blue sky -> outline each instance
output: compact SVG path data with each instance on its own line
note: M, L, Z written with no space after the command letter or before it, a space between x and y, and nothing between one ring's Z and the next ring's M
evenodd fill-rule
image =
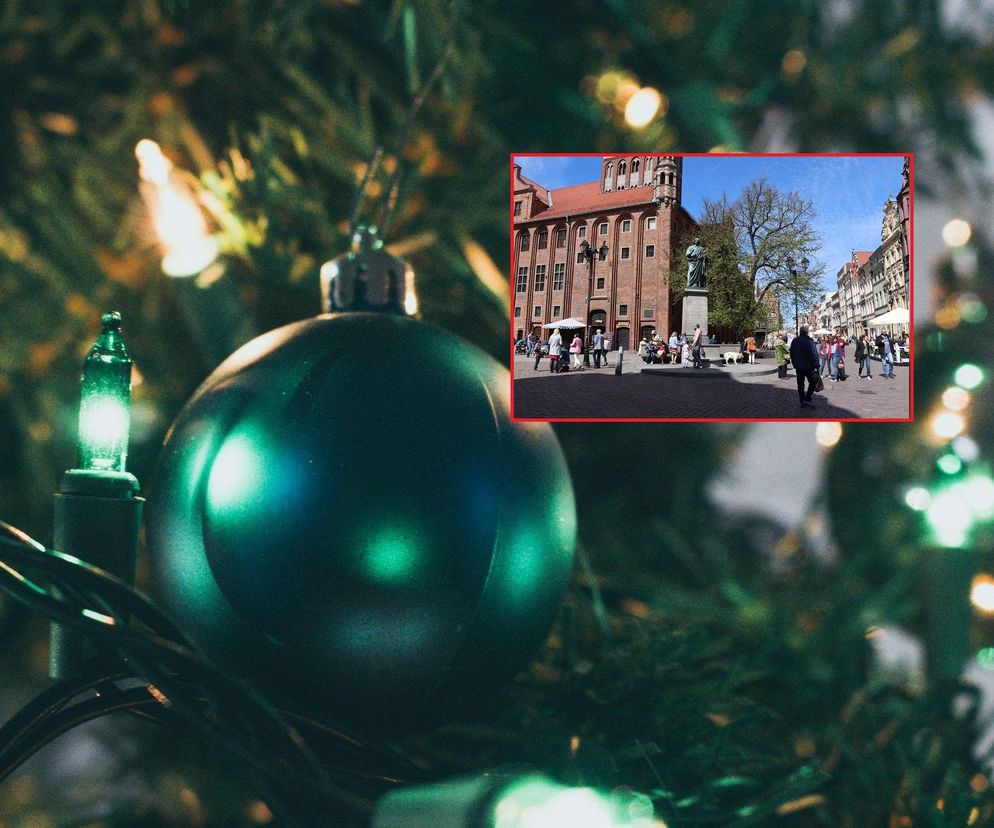
M710 156L684 158L683 205L694 218L699 218L704 196L715 201L725 194L731 202L751 180L764 176L780 191L796 191L813 201L817 215L812 224L822 241L822 248L812 259L825 265L826 289L835 289L835 276L842 264L850 259L852 249L872 251L879 245L884 203L888 196L895 196L900 188L903 157L826 157ZM599 180L602 157L516 156L524 175L550 189Z

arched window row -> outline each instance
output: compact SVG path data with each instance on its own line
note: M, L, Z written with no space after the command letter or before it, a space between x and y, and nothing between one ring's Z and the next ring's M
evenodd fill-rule
M603 188L605 192L640 186L646 186L652 184L653 156L645 156L643 160L635 156L630 159L620 160L617 165L617 177L614 173L615 166L614 162L609 162L605 165L604 182ZM672 179L668 183L673 184Z

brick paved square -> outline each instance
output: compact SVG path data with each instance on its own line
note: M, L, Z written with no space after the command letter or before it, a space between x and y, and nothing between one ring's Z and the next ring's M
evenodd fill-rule
M538 370L533 370L534 360L517 355L514 362L514 417L545 419L685 419L715 419L738 418L762 420L899 419L910 418L909 367L897 366L895 380L882 379L879 362L873 362L874 375L871 381L851 375L846 381L833 383L826 379L824 392L814 395L815 408L800 407L794 371L781 381L774 372L746 378L736 376L707 379L679 375L692 369L677 368L661 374L643 373L644 363L626 353L623 374L615 375L618 353L611 353L610 367L554 375L548 371L548 360L543 359Z

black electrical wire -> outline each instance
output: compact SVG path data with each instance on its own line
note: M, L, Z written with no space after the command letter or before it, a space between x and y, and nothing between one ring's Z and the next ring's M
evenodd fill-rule
M37 695L0 728L0 765L12 745L24 736L37 723L60 710L73 699L85 692L106 683L125 678L128 674L124 671L108 672L107 665L96 665L90 668L50 686Z
M203 657L181 631L144 595L114 576L73 557L49 549L15 528L0 521L0 588L24 606L56 622L86 632L102 655L103 669L94 666L47 689L0 729L0 779L58 736L84 722L119 710L161 723L180 717L244 763L274 814L292 825L324 824L332 801L358 811L369 810L370 803L336 781L291 722L296 722L351 752L371 746L335 727L299 713L277 709L250 686L229 676ZM133 677L145 685L121 691L114 683ZM392 782L392 777L367 773L365 778ZM71 703L76 697L93 690L98 696Z
M96 696L48 714L41 724L22 734L20 738L9 745L0 759L0 779L5 778L24 762L56 738L81 724L112 713L142 706L155 707L159 702L150 695L145 687L136 687L106 696Z

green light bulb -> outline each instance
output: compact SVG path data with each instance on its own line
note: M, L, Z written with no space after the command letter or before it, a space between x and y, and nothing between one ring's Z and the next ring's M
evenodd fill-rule
M124 471L128 447L130 416L130 385L132 361L120 334L121 316L117 311L102 315L102 331L87 356L83 366L81 402L79 420L79 465L81 469L101 471Z
M588 788L566 787L539 775L525 778L505 791L494 805L491 825L495 828L557 828L564 825L573 828L648 828L653 824L651 803L644 797L632 798L628 802L622 797Z

